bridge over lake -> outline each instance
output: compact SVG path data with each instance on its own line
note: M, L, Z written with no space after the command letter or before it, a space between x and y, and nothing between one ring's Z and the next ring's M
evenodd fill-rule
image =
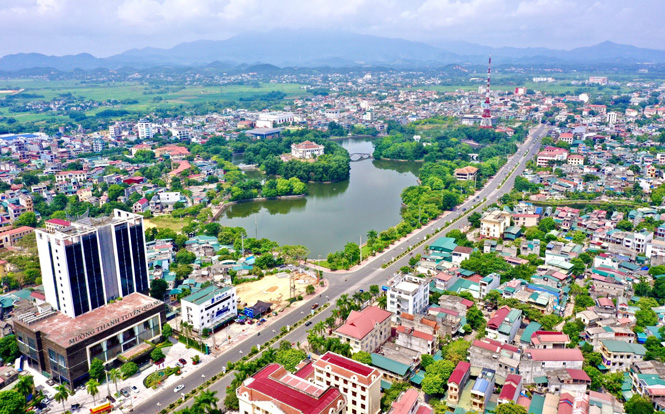
M372 154L368 153L351 153L350 156L350 161L352 162L356 162L368 159L372 159L373 158Z

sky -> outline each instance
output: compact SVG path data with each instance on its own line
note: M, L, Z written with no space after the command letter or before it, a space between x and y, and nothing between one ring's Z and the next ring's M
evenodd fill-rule
M133 48L152 47L169 48L182 42L202 39L221 40L246 31L318 28L422 41L445 49L445 41L466 41L489 46L542 47L565 49L592 45L608 40L619 43L664 50L665 28L662 0L333 0L1 0L0 5L0 56L14 53L31 52L59 55L87 52L99 57L109 56Z

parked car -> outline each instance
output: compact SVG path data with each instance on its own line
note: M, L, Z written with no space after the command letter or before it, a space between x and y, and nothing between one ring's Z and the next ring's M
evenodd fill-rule
M184 358L180 358L179 361L181 364L186 365L187 363L187 362Z
M181 362L177 362L176 365L176 367L181 368L185 367L184 366Z
M81 404L77 404L79 403L75 404L72 404L70 407L70 411L76 411L80 409L81 408Z
M184 389L184 385L182 384L179 385L174 388L174 393L176 393Z
M122 388L121 391L122 395L128 398L130 397L130 393L128 389L129 388Z
M139 394L140 391L139 390L136 386L132 386L131 389L131 391L135 393L135 394Z

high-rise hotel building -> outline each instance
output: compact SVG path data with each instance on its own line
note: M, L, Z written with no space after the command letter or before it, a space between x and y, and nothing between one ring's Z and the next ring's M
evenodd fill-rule
M148 273L142 216L116 209L111 216L98 218L85 218L72 222L70 226L47 230L36 229L36 236L46 301L55 309L70 317L76 317L98 308L117 298L126 296L135 292L143 292L149 289Z

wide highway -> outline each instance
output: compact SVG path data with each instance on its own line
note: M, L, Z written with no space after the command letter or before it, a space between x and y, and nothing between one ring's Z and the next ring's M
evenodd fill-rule
M320 299L318 295L300 304L299 308L308 313L312 304L329 302L331 306L312 319L313 324L330 316L336 300L343 294L351 294L360 289L367 289L371 284L382 285L396 272L402 267L408 265L409 255L403 256L382 270L382 264L391 261L397 256L422 240L428 234L432 235L436 231L461 215L465 216L444 228L440 236L453 229L461 229L468 224L467 215L474 211L481 211L484 207L493 203L513 188L515 178L522 173L528 160L532 159L539 150L542 139L549 131L546 125L542 124L532 129L528 137L518 150L492 179L488 181L485 187L451 212L421 228L383 252L349 271L323 272L329 282L329 286ZM303 318L303 314L295 310L281 316L258 335L236 345L199 368L189 375L179 379L178 383L185 385L183 392L189 392L223 369L229 361L236 361L254 345L262 345L280 332L282 326L291 326ZM174 384L170 383L150 398L136 405L133 412L149 414L154 414L180 398L180 393L173 393ZM308 328L302 325L289 333L284 339L294 343L305 341ZM225 395L225 390L232 380L233 375L227 375L209 388L217 392L221 402ZM414 255L424 252L423 244L413 249ZM472 207L484 200L482 204Z

